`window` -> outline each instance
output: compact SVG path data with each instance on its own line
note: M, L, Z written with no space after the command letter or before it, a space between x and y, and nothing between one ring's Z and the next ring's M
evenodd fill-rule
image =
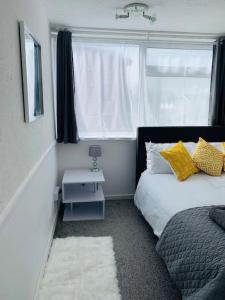
M149 45L143 44L108 43L78 42L74 40L73 46L75 81L75 105L78 129L80 138L135 138L137 126L151 126L208 125L208 120L212 57L212 45L179 43L157 43L149 42Z

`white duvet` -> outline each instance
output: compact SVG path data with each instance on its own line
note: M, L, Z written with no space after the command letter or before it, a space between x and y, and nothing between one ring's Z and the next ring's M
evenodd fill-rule
M160 236L168 221L177 213L183 210L194 207L214 205L225 205L225 173L219 177L214 177L201 173L194 175L182 182L178 181L173 174L150 174L148 170L143 172L138 184L134 198L135 203L142 213L146 220L152 226L155 235Z

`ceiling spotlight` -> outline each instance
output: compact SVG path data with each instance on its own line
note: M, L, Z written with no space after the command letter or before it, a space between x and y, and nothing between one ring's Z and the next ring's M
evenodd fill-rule
M156 17L148 13L150 8L147 4L141 3L132 3L125 6L121 9L117 9L116 15L116 19L127 18L128 18L131 16L141 16L151 21L151 22L155 22L156 21Z

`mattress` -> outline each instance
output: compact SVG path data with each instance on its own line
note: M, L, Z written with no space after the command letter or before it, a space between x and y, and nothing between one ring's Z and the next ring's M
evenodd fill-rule
M173 174L150 174L147 169L141 176L135 193L134 200L136 205L142 213L147 222L151 225L155 235L160 236L168 221L177 213L189 208L214 205L225 205L225 173L218 177L214 177L201 173L195 175L182 182L178 181Z

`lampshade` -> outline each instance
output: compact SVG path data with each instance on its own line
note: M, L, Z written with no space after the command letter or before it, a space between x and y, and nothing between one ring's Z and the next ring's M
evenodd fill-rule
M89 148L89 156L92 157L101 157L102 155L101 146L97 145L91 145Z

